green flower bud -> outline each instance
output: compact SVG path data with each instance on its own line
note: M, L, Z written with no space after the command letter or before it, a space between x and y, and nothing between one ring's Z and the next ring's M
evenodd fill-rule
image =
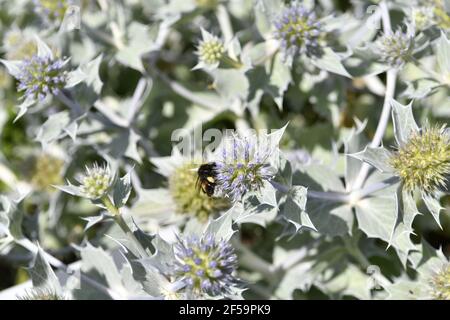
M224 45L221 40L216 37L211 38L200 42L197 53L199 57L200 61L204 62L205 64L210 65L218 64L223 56L225 51Z
M96 164L93 167L89 168L87 166L85 175L79 179L80 183L81 183L80 188L82 193L88 198L93 200L98 199L106 195L110 188L112 183L113 178L110 171L107 166L101 167Z

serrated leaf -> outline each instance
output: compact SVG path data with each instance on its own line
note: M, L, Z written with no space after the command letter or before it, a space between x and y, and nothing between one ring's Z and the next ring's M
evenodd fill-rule
M422 198L427 208L440 228L442 229L442 226L439 219L440 211L443 209L438 199L437 199L432 195L426 193L422 193Z
M131 193L132 188L131 181L131 174L129 171L126 175L119 179L115 185L114 186L113 197L114 203L118 209L124 206L128 200L129 197Z
M397 144L401 147L406 144L412 134L413 134L419 130L419 128L415 121L412 110L412 101L409 105L405 106L392 99L390 102L392 109L392 114L394 125L395 139L396 137Z
M284 217L288 220L288 222L293 224L297 232L303 227L318 231L314 225L311 221L306 211L307 195L307 188L300 186L293 186L289 191L284 205L283 212Z
M58 279L56 275L48 262L42 249L39 247L32 267L28 269L34 287L51 289L57 293L61 293L62 289Z
M62 132L64 132L66 128L70 122L70 117L69 112L65 111L60 112L50 116L39 129L38 134L37 132L36 140L40 142L43 147L54 141L58 139Z
M441 32L441 35L436 44L436 56L438 65L440 72L440 74L444 77L450 77L450 42L447 38L444 32Z
M377 169L384 173L393 173L394 171L393 167L388 163L392 155L388 150L383 147L377 147L373 148L368 145L364 150L358 153L349 155L360 160L368 163L373 166Z
M342 60L340 56L334 52L331 48L327 47L323 49L323 54L319 57L311 59L311 63L320 69L350 78L352 77L345 68L343 64L342 65Z

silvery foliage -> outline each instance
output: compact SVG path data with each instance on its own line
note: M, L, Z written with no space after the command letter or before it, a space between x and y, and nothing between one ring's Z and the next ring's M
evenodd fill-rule
M333 299L433 299L432 279L448 262L446 252L427 243L428 235L449 230L448 194L449 176L438 176L443 187L431 192L422 189L406 190L398 172L392 166L392 156L414 136L437 123L446 123L449 117L450 51L448 23L439 19L448 7L436 7L417 17L420 1L382 1L376 10L368 10L371 1L354 1L344 13L329 1L295 1L290 4L279 0L211 1L126 1L80 2L79 29L60 28L62 16L36 9L33 20L13 19L18 25L0 28L3 39L12 28L29 46L10 41L2 47L0 94L9 110L0 109L1 144L5 145L0 156L0 255L13 262L18 252L29 258L30 276L36 293L49 292L65 299L236 299L248 298L305 299L321 296ZM193 159L195 163L216 162L216 196L230 200L230 207L211 215L206 222L177 211L169 183L177 169ZM38 191L20 165L37 155L57 149L64 160L61 183L51 192ZM214 126L236 128L235 134L221 140L217 150L186 152L170 139L172 130L183 129L185 139ZM26 16L31 1L2 1L0 7L12 18ZM75 251L79 264L66 265L48 253L56 247ZM260 136L246 134L249 127L277 129ZM11 59L18 51L26 57L19 60ZM16 142L6 141L10 135L20 137Z

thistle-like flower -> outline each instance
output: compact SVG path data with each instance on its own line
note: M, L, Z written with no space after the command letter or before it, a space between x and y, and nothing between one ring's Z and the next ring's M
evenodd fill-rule
M24 91L24 99L44 100L47 95L56 95L65 86L67 79L67 71L64 71L64 67L67 61L64 61L60 59L56 59L50 56L43 57L34 54L31 58L23 60L20 66L20 71L17 75L17 79L19 80L18 89L20 91Z
M270 145L256 139L235 137L224 141L222 148L222 159L215 162L215 168L216 174L215 178L218 191L233 202L238 201L249 191L258 191L263 185L265 180L269 180L275 175L275 169L268 164L268 159L273 151Z
M72 0L34 0L33 2L35 6L35 12L40 16L47 22L50 23L61 22L63 19L66 12L69 7L76 2Z
M320 38L324 35L321 24L317 19L315 13L309 11L304 7L295 2L284 9L282 13L274 23L276 31L275 32L275 37L281 41L281 47L284 54L285 58L292 58L299 54L305 54L308 56L315 56L320 55L321 49Z
M406 62L407 62L411 54L413 46L413 39L411 35L404 33L400 30L398 30L394 33L388 34L384 34L376 40L375 45L375 51L379 56L381 61L385 62L394 67L400 67Z
M179 239L178 243L174 246L176 261L175 274L189 289L200 294L205 293L214 296L226 294L230 293L232 287L237 284L237 280L234 274L237 267L237 257L232 246L224 240L216 241L211 233L200 238L193 236L189 237L185 240Z
M430 284L432 289L431 293L433 298L436 300L450 300L450 264L447 264L437 273L431 278Z
M179 213L195 215L197 217L201 220L206 220L208 217L228 208L230 203L225 199L210 197L193 187L196 183L198 177L195 164L188 163L175 169L169 178L169 189L176 204L177 210Z
M441 189L445 189L450 175L450 137L447 129L435 127L436 128L425 128L420 131L413 134L404 146L400 147L398 151L392 155L390 162L392 166L402 181L407 190L413 190L418 188L428 193Z
M94 164L94 166L90 167L86 167L86 172L79 180L80 184L80 190L83 195L88 198L94 200L101 198L106 195L110 188L112 184L113 180L113 176L108 166L99 166L98 164Z
M202 41L201 39L199 44L197 53L199 57L200 62L202 62L209 66L218 65L225 51L224 45L222 41L218 37L208 34L208 36L204 36Z

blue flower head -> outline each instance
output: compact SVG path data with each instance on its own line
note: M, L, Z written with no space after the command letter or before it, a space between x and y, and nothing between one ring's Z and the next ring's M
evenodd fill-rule
M179 239L174 248L176 260L175 275L184 283L186 287L198 293L205 293L214 296L230 294L232 287L236 285L238 281L234 275L237 267L237 257L232 246L224 240L217 241L212 234L207 234L200 238L193 236L184 239Z
M321 24L316 17L315 13L308 10L304 7L296 2L294 2L283 10L279 17L274 22L275 30L275 36L281 43L281 48L285 58L293 58L297 55L305 54L308 56L319 56L321 52L320 38L322 37L323 33Z
M226 138L221 149L221 159L215 162L216 177L215 178L218 191L233 202L241 200L247 192L259 190L263 185L265 180L269 180L275 175L275 169L269 163L269 158L275 150L271 146L270 142L263 140L258 140L258 137L253 136L242 138L235 136L230 138Z
M45 56L33 55L33 56L22 61L19 67L20 71L16 77L19 82L18 87L18 91L23 91L25 99L41 100L45 99L48 95L56 95L65 86L67 79L67 73L64 69L66 62L60 59L49 56Z

